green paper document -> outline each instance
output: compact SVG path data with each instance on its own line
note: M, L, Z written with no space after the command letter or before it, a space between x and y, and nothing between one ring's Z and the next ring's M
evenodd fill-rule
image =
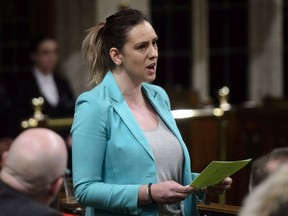
M212 161L195 179L191 182L190 186L195 187L193 188L199 189L203 188L217 184L225 179L226 177L230 176L238 171L248 164L253 159L245 159L247 160L233 161Z

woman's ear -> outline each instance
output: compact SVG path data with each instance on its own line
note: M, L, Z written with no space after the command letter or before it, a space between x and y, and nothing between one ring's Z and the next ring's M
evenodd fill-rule
M122 56L118 49L114 47L111 48L109 53L111 58L114 63L118 66L122 65Z

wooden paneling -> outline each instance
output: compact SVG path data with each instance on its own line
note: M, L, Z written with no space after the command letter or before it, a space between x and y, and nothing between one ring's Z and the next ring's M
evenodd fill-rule
M199 204L198 207L200 216L233 216L238 215L239 211L240 211L240 207L238 206L226 205L211 203L213 204Z
M191 158L191 166L193 171L200 172L213 160L239 160L249 158L256 158L271 151L277 147L288 146L288 113L286 108L269 107L263 108L245 109L243 108L227 112L224 116L220 118L212 116L210 117L192 118L181 120L177 120L177 124L189 151ZM241 205L244 197L248 194L250 165L232 176L233 180L232 188L226 192L226 204L237 205ZM209 200L215 201L215 198L208 197Z
M191 166L192 170L196 172L200 172L213 160L217 160L218 158L219 141L218 132L218 122L215 117L202 117L198 118L186 119L181 119L177 120L177 124L189 151L191 160Z

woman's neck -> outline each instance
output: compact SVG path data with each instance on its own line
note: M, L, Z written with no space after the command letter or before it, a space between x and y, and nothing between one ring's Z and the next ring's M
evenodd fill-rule
M129 105L136 106L145 104L145 101L142 92L141 88L142 86L142 82L137 82L133 81L125 71L120 71L122 72L113 72L114 77L117 83L124 98L128 104Z
M125 71L119 72L120 73L114 72L113 73L116 81L121 91L124 98L136 120L139 126L144 130L152 130L156 128L158 124L157 114L149 103L147 99L146 101L144 95L142 92L141 85L142 87L142 82L133 81Z

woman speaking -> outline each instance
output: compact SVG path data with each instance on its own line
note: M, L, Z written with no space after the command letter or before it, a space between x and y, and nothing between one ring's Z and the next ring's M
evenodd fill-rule
M77 100L73 125L71 130L73 141L73 177L75 196L80 203L87 207L85 215L173 215L198 216L196 202L203 199L204 193L187 186L197 174L191 173L189 154L170 111L170 104L168 96L163 89L150 83L155 79L158 55L157 41L158 37L153 28L142 13L136 10L129 9L121 11L107 18L106 23L95 26L89 32L83 43L83 49L85 60L93 82L97 84L95 88L88 92L82 94ZM206 191L215 194L220 194L230 187L232 180L228 178Z

